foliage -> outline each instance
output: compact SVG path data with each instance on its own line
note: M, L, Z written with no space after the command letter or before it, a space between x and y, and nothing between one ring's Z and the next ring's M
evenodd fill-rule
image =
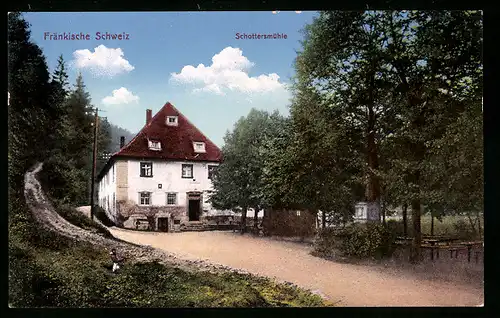
M87 194L85 187L89 179L92 137L92 118L90 100L81 76L77 78L76 87L66 95L67 85L64 61L61 56L51 81L42 50L29 40L29 26L19 13L10 13L8 17L9 73L9 154L9 305L16 307L148 307L284 306L323 306L324 302L318 296L287 286L276 285L271 281L233 273L228 274L191 273L176 268L155 263L137 264L126 264L119 275L111 274L109 256L106 251L97 249L89 243L79 242L42 227L37 223L25 202L23 178L25 173L34 163L49 160L43 171L49 171L42 180L45 188L49 183L59 211L69 222L86 229L93 229L107 236L107 231L63 203L74 205L86 202Z
M343 256L361 258L381 258L390 257L394 251L394 245L396 234L383 225L375 223L369 223L367 224L352 224L341 230L328 229L323 229L320 233L318 238L315 243L315 253L322 256L330 256L334 255L336 251L340 252Z
M108 229L104 227L100 224L92 220L86 216L81 212L72 207L65 205L63 205L56 208L59 215L60 215L69 222L77 226L86 230L94 231L97 233L101 234L105 237L109 238L113 238L112 234L108 230Z
M396 206L409 203L411 207L414 230L416 236L413 260L419 259L420 218L423 205L433 206L435 215L442 215L448 206L465 205L470 194L475 210L481 209L481 153L480 138L481 114L478 110L482 92L482 14L477 11L366 11L362 12L322 12L305 30L303 48L297 57L296 67L299 85L294 89L296 96L312 90L316 96L307 98L322 107L332 118L339 119L338 131L347 131L350 138L344 147L336 147L340 151L346 149L352 152L347 157L366 160L353 163L361 174L351 174L359 184L366 184L366 199L375 200L380 189L385 203ZM466 156L462 155L462 147L470 150ZM316 144L304 150L312 153ZM467 165L472 163L474 172L470 173ZM307 100L299 107L307 109Z
M109 256L105 251L96 249L92 246L79 244L73 247L51 251L42 251L18 240L9 240L9 303L15 307L171 307L257 307L322 306L326 305L320 297L295 287L278 284L269 279L229 272L216 274L208 273L187 272L178 268L154 263L145 263L125 264L118 275L111 273Z
M103 224L108 227L111 227L116 225L113 221L109 219L104 209L97 205L95 205L94 208L95 217Z
M210 197L210 201L215 208L222 209L242 209L242 224L246 223L246 214L248 208L253 208L258 211L267 204L265 199L263 190L263 163L260 153L261 148L267 137L273 134L276 129L276 124L283 120L281 116L277 113L271 115L264 111L259 111L253 108L246 117L242 117L235 125L233 131L226 134L224 147L222 149L224 160L218 167L213 179L213 183L214 191ZM242 233L246 230L242 225Z
M53 93L49 81L49 74L44 56L39 47L30 40L29 24L22 18L21 13L9 13L8 18L8 90L10 95L8 109L8 121L9 125L8 136L8 168L9 186L13 189L20 189L22 185L24 172L39 159L44 159L48 157L50 147L48 147L52 142L52 120L57 113L55 105L50 102Z
M121 136L125 137L125 144L126 144L131 141L135 134L134 134L127 130L110 123L110 135L111 141L108 149L110 153L114 153L120 150L120 138Z
M326 227L319 230L314 242L314 248L312 254L327 258L331 258L335 256L336 252L340 250L342 239L342 235L344 232L338 230L332 227Z
M465 215L448 215L442 217L440 221L437 217L434 222L434 235L439 236L453 237L465 240L476 240L480 238L477 231L477 224L474 224L476 228L473 228ZM402 221L396 220L387 220L387 226L390 230L395 232L399 236L403 236L403 225ZM431 235L431 216L427 214L428 215L423 216L421 222L422 225L421 230L423 235ZM411 227L408 227L408 234L410 237L413 235ZM480 236L484 235L483 231ZM482 232L484 228L481 227ZM478 221L474 219L474 221Z

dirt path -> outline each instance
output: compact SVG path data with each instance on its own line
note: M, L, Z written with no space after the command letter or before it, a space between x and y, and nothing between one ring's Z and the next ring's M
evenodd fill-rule
M96 233L85 230L70 223L58 214L43 192L40 184L36 177L43 167L43 163L39 163L25 173L25 187L24 194L28 205L39 225L62 235L76 240L89 242L98 247L107 250L115 249L130 262L155 261L166 264L177 266L185 270L195 270L218 271L225 268L221 266L214 266L208 263L202 262L195 263L179 257L172 253L146 246L139 246L106 238ZM78 209L90 217L90 207L83 207Z
M333 301L340 301L340 305L347 306L476 306L483 303L484 293L482 289L450 283L420 280L377 271L360 265L340 264L315 257L309 254L309 247L291 242L275 241L244 236L229 232L146 233L115 228L110 228L111 233L116 237L126 241L147 245L174 253L185 259L203 259L235 268L239 268L258 275L273 277L283 281L288 281L309 289L319 291Z

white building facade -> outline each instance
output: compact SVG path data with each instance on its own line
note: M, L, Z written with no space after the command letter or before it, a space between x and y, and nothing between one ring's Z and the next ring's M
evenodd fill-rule
M125 146L122 138L119 152L112 156L98 176L98 204L105 210L108 217L118 225L129 228L138 228L141 222L146 224L150 230L171 231L202 222L205 216L217 214L208 201L210 192L213 188L211 179L215 170L221 161L221 151L190 123L183 115L168 102L152 119L151 110L147 110L146 125L136 137Z

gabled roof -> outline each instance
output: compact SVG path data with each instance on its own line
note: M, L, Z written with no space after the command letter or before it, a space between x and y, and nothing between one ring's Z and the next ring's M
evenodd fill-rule
M116 159L125 157L147 159L179 160L180 161L197 161L220 162L222 159L222 151L211 141L179 111L168 101L152 118L132 140L112 156L99 174L97 179L101 179ZM205 153L194 153L193 142L205 142ZM177 126L170 126L166 125L167 116L178 116L178 122ZM150 150L148 141L159 141L161 144L161 150Z

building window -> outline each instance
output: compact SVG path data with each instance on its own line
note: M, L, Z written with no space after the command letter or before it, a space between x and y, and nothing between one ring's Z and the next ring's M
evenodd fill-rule
M300 211L296 211L296 215L299 216L300 216Z
M203 142L194 142L193 145L195 154L196 153L204 153L206 152L205 147L205 143Z
M193 165L191 164L183 164L182 167L182 178L193 178Z
M166 123L166 125L171 126L178 126L178 117L176 116L167 116Z
M148 140L148 145L150 150L159 151L161 150L161 143L158 141L154 141Z
M141 162L140 165L140 176L143 177L151 177L153 176L152 167L152 162Z
M177 203L177 194L175 193L167 193L167 203L165 204L170 205L176 205Z
M208 179L212 180L213 178L214 172L215 174L215 169L218 167L214 165L208 165Z
M140 192L139 197L139 204L142 205L151 205L151 193L149 192Z

